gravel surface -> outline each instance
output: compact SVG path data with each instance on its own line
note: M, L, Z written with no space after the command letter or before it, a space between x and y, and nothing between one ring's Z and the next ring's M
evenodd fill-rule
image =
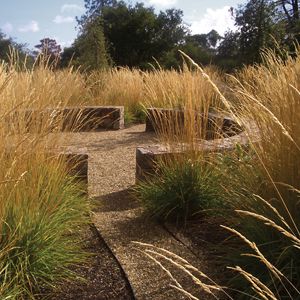
M85 242L84 250L91 254L88 262L81 266L77 266L73 270L77 276L83 279L77 281L65 283L58 287L57 292L45 299L54 300L134 300L133 295L128 282L124 276L123 271L105 243L98 234L96 229L93 227L86 227L81 233Z
M135 183L135 151L137 146L150 144L155 141L155 137L153 133L145 133L145 125L137 125L123 130L113 131L66 133L57 134L52 136L57 142L58 150L63 152L86 153L89 155L88 164L88 193L91 198L108 195L114 192L125 190L130 187ZM131 288L125 275L114 256L95 227L93 231L89 228L83 230L83 239L86 241L85 250L93 254L88 263L83 266L78 266L74 270L78 276L85 280L72 283L62 284L57 293L46 299L56 300L62 299L71 300L75 299L86 300L90 299L93 300L112 299L129 300L134 299Z
M208 264L207 257L200 252L195 256L190 250L156 222L145 217L142 209L130 196L129 190L135 183L135 155L137 146L146 146L156 142L154 133L145 133L145 125L137 125L126 129L117 131L111 131L71 133L61 133L58 144L63 151L83 152L89 154L88 165L88 195L94 199L94 210L92 220L100 235L105 241L101 240L97 242L92 232L87 235L87 247L96 253L95 258L90 263L88 269L79 268L78 272L86 279L86 283L70 285L62 290L62 294L51 299L131 299L132 295L124 274L120 269L114 257L118 259L129 280L137 299L145 300L188 299L170 287L170 279L163 270L132 246L132 241L138 241L152 244L169 250L185 258L201 270L206 272ZM178 276L178 280L187 288L194 288L195 284L187 280L186 274L180 272L170 264L168 267ZM196 288L196 295L203 299L212 299ZM106 243L110 248L114 255L108 250Z
M135 154L137 146L145 146L155 142L155 134L145 132L145 124L130 127L123 130L111 131L90 132L68 133L61 134L58 142L62 150L66 151L83 152L87 152L89 156L88 178L89 182L88 187L89 197L95 197L108 194L126 189L132 186L135 182Z

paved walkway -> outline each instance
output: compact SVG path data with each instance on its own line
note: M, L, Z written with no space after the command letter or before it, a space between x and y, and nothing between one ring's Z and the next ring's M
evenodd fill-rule
M130 195L128 189L135 184L135 151L137 146L147 145L155 142L154 134L144 133L145 125L139 125L118 131L106 131L94 133L65 133L61 142L68 149L73 149L87 151L89 155L89 185L88 190L90 196L94 198L95 209L93 215L93 221L103 238L112 250L122 266L133 289L136 299L142 300L179 299L188 299L170 287L171 281L165 272L156 264L142 254L131 241L137 241L152 244L169 250L183 257L205 272L206 267L205 257L196 257L182 244L172 236L157 223L145 216L141 207ZM186 277L171 265L167 265L176 275L178 280L186 287L195 286L188 281ZM210 299L200 292L199 299Z

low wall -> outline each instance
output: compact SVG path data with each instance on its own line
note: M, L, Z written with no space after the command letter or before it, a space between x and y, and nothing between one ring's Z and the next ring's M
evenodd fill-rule
M233 151L236 147L238 145L245 148L249 146L249 133L251 133L251 141L255 142L259 141L259 134L255 125L251 122L242 122L247 124L247 131L242 129L234 120L227 116L220 115L216 113L209 113L208 122L213 122L207 126L209 127L214 126L215 122L219 122L225 137L216 139L201 140L198 144L198 149L204 153L217 152L228 152ZM156 162L160 159L170 157L176 159L176 156L185 155L184 145L179 146L178 148L174 147L170 148L163 145L158 144L149 146L139 147L136 150L136 181L144 180L147 176L155 174L157 171ZM184 115L183 111L176 111L161 109L148 109L148 114L146 130L151 131L157 130L157 124L153 120L151 116L155 116L157 113L161 114L164 118L171 117L181 118L183 125L184 123Z
M88 154L84 153L72 153L68 152L64 153L65 152L61 152L57 154L56 154L59 159L62 159L66 161L67 165L67 169L68 173L72 176L74 176L80 181L84 181L82 182L88 183Z
M178 147L178 149L170 148L164 145L156 144L156 145L137 147L136 152L136 181L144 180L147 176L155 174L157 170L156 166L156 162L160 159L170 157L174 157L176 160L176 156L184 155L185 153L184 147ZM205 153L216 152L228 152L233 151L236 147L237 144L243 147L247 147L249 143L249 139L243 131L242 133L234 136L222 139L210 140L204 140L198 144L199 150Z
M25 128L26 131L31 132L40 132L44 128L55 131L62 131L66 132L70 131L75 132L81 132L98 131L102 129L109 129L118 130L124 128L124 106L86 106L84 107L76 107L56 108L54 109L50 108L39 110L34 110L14 111L11 115L7 116L7 122L9 126L17 126L17 129L21 129Z
M166 126L170 128L172 133L176 134L180 134L185 125L186 118L190 118L184 110L175 109L155 108L148 108L146 115L146 132L160 132L161 128ZM241 127L229 117L223 114L213 112L209 112L206 117L198 113L194 113L195 124L205 130L207 136L206 139L211 139L215 134L217 132L225 137L233 136L243 131Z

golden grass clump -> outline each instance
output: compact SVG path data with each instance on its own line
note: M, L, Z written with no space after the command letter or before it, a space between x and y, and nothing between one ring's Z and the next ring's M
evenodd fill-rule
M31 70L17 70L11 65L1 64L0 69L0 200L0 291L2 299L33 299L42 289L46 290L54 287L57 282L67 280L73 276L70 271L69 266L83 261L85 255L81 249L79 238L76 232L78 228L88 223L89 207L87 199L82 195L82 188L69 174L66 163L63 158L56 155L54 149L57 145L57 139L53 136L49 136L49 119L39 119L47 125L39 124L38 130L33 130L33 134L27 131L25 120L18 120L18 114L13 118L9 117L14 113L31 108L41 108L67 105L73 98L82 95L83 82L79 75L70 70L55 72L50 69L38 67Z
M214 89L201 74L199 70L191 66L184 65L183 69L179 72L174 70L168 71L157 70L146 74L146 95L145 106L152 108L163 108L167 111L163 113L153 111L153 115L149 116L153 123L157 124L157 132L161 141L171 147L179 148L183 148L187 150L195 150L199 145L199 141L207 138L207 134L209 129L209 122L208 113L213 110L218 111L224 108L219 96ZM221 82L221 76L217 69L211 68L205 69L210 75L213 80L219 83Z
M294 58L288 57L284 60L276 56L271 50L263 54L264 64L262 65L248 67L242 71L237 80L233 79L232 81L234 85L233 90L238 101L235 108L238 116L241 120L252 120L258 129L259 141L254 143L254 148L261 163L261 167L264 171L267 182L261 196L266 199L277 198L281 202L281 206L285 207L285 216L293 226L293 230L299 234L299 200L296 190L300 188L300 128L299 124L300 116L300 77L299 73L300 67L300 59L298 55Z
M130 117L139 121L143 121L145 108L150 107L159 107L181 109L189 105L196 109L206 110L204 107L208 102L213 103L217 102L217 98L213 90L210 86L205 84L197 72L190 70L186 65L182 71L155 69L145 72L135 69L131 70L127 68L116 68L109 70L97 71L92 73L86 78L93 97L92 103L99 105L124 105L126 113L130 114ZM216 69L210 68L208 71L215 80L220 81L221 75Z
M2 64L0 67L1 80L2 84L6 81L6 88L0 93L1 109L6 111L11 110L16 107L22 108L23 107L29 108L62 107L75 105L85 103L89 97L89 91L87 87L83 76L77 71L72 69L56 70L51 69L51 67L39 66L20 71Z
M142 71L135 69L131 70L127 68L114 68L112 69L92 72L87 79L88 85L90 86L92 97L92 103L96 105L120 106L124 106L125 110L125 122L130 123L136 121L143 121L144 117L142 105L144 98L144 76Z

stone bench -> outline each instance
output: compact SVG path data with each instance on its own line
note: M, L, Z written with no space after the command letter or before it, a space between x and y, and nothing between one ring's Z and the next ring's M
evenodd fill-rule
M172 157L176 160L176 156L184 155L186 151L184 150L184 146L180 145L177 149L173 147L171 148L160 144L156 144L156 145L137 147L136 152L136 181L144 180L147 176L155 174L156 170L156 162L160 159L168 158ZM228 152L233 151L236 147L237 144L243 147L247 147L249 143L249 140L245 133L240 134L235 136L222 139L210 140L204 140L198 144L199 150L203 153L220 152Z
M185 125L186 119L191 117L188 113L183 110L179 109L151 108L148 108L146 115L146 132L157 132L164 131L163 128L167 126L169 131L175 134L181 134L183 129ZM218 113L210 111L206 117L199 113L194 113L195 125L199 126L205 131L206 135L206 139L210 139L214 137L217 133L222 136L227 137L233 136L243 131L241 127L229 117L223 114Z
M7 118L6 123L10 126L17 126L16 130L25 128L26 132L42 132L44 127L46 130L57 131L62 131L66 132L70 131L75 132L81 132L98 131L102 129L109 129L118 130L124 128L124 106L85 106L82 107L48 108L38 110L31 110L29 109L21 111L15 111L6 117Z
M215 113L209 113L208 123L218 119L219 125L221 122L221 129L224 133L224 136L220 138L214 139L200 140L197 145L197 148L203 153L220 152L218 153L230 152L236 149L237 144L238 145L246 149L249 145L249 140L254 143L260 140L259 134L257 128L253 122L242 122L246 124L244 130L234 120L227 116L220 115ZM159 144L136 148L136 181L144 180L147 176L155 174L157 170L156 162L160 159L168 158L172 158L176 159L176 156L184 155L190 146L182 144L177 147L174 146L170 147ZM155 126L156 126L155 122L151 122L151 118L148 118L148 127L147 131L151 131L156 130ZM166 117L170 116L174 116L172 110L165 110L163 109L158 111L158 113L165 114L166 112ZM176 112L176 117L181 116L184 123L184 115L182 111ZM153 112L156 109L149 109L150 117L152 113L157 113L157 111ZM207 126L215 126L212 122L212 125Z
M58 152L60 153L53 154L51 154L59 159L63 159L66 163L67 168L67 172L72 176L73 176L78 180L83 182L87 184L88 182L88 158L89 158L87 153L83 153L79 152L80 153L68 152Z

